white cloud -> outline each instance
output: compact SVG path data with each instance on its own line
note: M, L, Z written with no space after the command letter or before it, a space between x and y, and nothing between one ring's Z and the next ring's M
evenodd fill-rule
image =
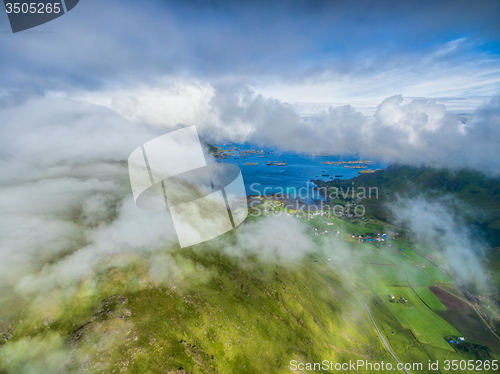
M331 107L320 115L303 118L287 103L256 95L246 86L212 86L206 82L176 81L153 87L130 88L124 91L79 95L76 101L68 97L34 99L0 109L0 165L2 169L0 194L0 264L2 281L14 283L29 274L21 288L28 289L33 286L48 287L51 282L79 279L104 257L115 253L136 251L175 242L172 222L167 214L140 210L133 205L125 162L130 152L145 142L183 124L197 124L200 134L211 140L247 141L294 151L361 154L366 157L402 163L476 168L494 174L500 170L500 161L495 157L500 137L500 101L498 97L468 116L458 116L446 110L445 106L429 100L404 101L401 96L393 96L381 102L374 116L366 116L350 106ZM291 235L286 233L295 223L268 220L260 225L249 225L241 230L237 239L239 248L276 259L295 258L310 244L301 234ZM128 101L133 101L137 105L126 107Z
M72 97L72 99L83 102L100 105L114 109L127 120L169 127L179 124L190 124L201 125L201 121L206 121L209 113L209 102L214 92L213 87L206 82L195 80L184 80L163 78L154 86L147 86L142 84L132 88L125 88L121 87L114 89L110 88L96 92L82 92Z
M292 263L300 259L306 253L310 252L313 247L313 242L304 232L305 229L302 223L295 218L285 215L280 215L253 222L242 226L237 230L234 242L227 242L223 236L220 241L214 241L213 245L218 246L221 241L224 252L234 256L239 256L256 255L259 259L271 262Z
M146 126L132 123L113 111L100 106L84 104L65 99L31 99L21 104L0 109L0 165L2 169L0 193L0 284L14 286L23 279L18 290L48 289L79 279L104 257L117 252L131 252L148 247L161 246L175 239L171 222L167 214L160 216L154 212L145 212L135 206L131 195L126 160L129 153L144 142L158 135L158 131Z
M395 219L396 224L410 228L410 234L414 236L417 247L428 245L441 253L444 257L448 266L446 270L451 271L455 279L467 285L474 283L483 288L486 284L487 274L481 263L486 246L476 234L470 230L463 220L464 210L471 210L451 197L443 197L438 200L429 200L422 196L412 198L400 198L388 205ZM458 209L461 214L455 214Z
M400 94L381 99L372 115L366 115L351 105L331 106L317 110L315 114L303 117L294 106L282 101L258 95L245 85L230 84L213 86L207 82L189 80L163 81L160 85L132 87L96 93L79 94L75 99L103 104L134 121L141 123L152 123L162 128L173 129L183 125L195 124L201 136L212 141L253 142L257 144L300 152L355 154L388 162L399 162L411 164L429 164L437 166L471 167L493 174L498 172L499 166L494 156L496 144L499 140L497 113L500 109L499 98L494 97L468 114L455 113L447 108L448 99L437 100L416 98L405 98ZM131 100L135 106L126 106Z

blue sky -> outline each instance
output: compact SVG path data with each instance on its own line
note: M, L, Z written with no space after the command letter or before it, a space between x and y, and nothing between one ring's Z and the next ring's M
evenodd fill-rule
M4 90L24 89L30 91L57 89L68 90L77 89L96 90L109 85L154 80L159 76L188 77L207 80L215 84L229 82L250 85L258 92L290 102L375 103L390 95L401 94L406 97L459 97L490 96L500 88L500 5L498 1L409 1L251 1L150 1L146 2L82 0L74 10L54 21L22 33L11 35L5 12L0 17L1 79Z

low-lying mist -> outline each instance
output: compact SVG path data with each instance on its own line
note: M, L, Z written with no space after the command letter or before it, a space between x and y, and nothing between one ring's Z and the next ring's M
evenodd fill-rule
M474 285L483 289L487 286L488 273L481 263L485 250L488 246L480 232L478 232L467 223L466 217L482 213L451 196L446 196L430 198L423 195L413 197L399 197L387 205L394 219L394 224L407 228L409 234L414 240L417 247L426 246L426 251L430 248L444 256L445 263L440 265L453 274L453 278L463 285L468 286Z
M3 301L16 303L19 299L40 300L56 291L70 297L89 276L123 261L123 255L146 259L151 269L151 279L159 281L183 276L176 258L168 255L169 248L177 251L178 245L173 224L168 212L149 211L136 208L131 192L126 161L130 152L145 142L165 132L160 128L130 122L112 110L101 107L55 99L38 99L2 109L0 113L2 124L0 131L0 166L3 171L0 178L0 286L4 291L1 297ZM293 262L311 247L311 242L302 232L302 226L287 216L249 224L219 239L213 240L209 245L231 256L244 256L252 254L266 261ZM151 254L155 251L164 253L160 260ZM7 310L10 303L3 303Z
M22 329L32 328L26 320L32 318L43 324L62 317L72 301L73 308L95 308L99 296L121 289L140 290L150 285L201 284L220 275L214 269L204 269L179 254L179 248L173 223L168 212L142 210L136 207L131 192L126 161L130 152L145 142L166 132L165 128L129 121L113 110L98 106L57 99L36 99L0 110L0 221L0 328L10 322L19 323ZM247 222L222 236L188 249L194 251L216 251L244 265L247 259L252 257L263 263L292 267L313 250L321 248L338 263L350 262L350 250L340 239L332 237L315 240L304 231L305 223L286 215ZM449 208L447 200L429 201L423 198L397 200L390 206L396 223L408 227L419 241L426 243L444 253L450 271L461 281L484 284L486 275L479 262L484 244ZM53 363L69 360L60 337L54 335L38 347L39 351L28 352L34 345L22 339L13 349L25 350L24 359L52 367ZM290 135L304 138L303 127L298 125ZM71 314L65 317L67 324L85 324L85 320L70 321ZM15 310L25 310L24 322L18 319ZM73 315L87 315L94 310L78 310ZM3 352L11 352L8 344L2 348ZM333 110L328 116L337 116ZM259 141L255 134L251 139Z

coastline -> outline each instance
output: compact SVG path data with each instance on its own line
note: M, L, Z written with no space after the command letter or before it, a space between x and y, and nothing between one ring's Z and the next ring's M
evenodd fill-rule
M225 155L224 158L216 158L215 161L219 163L230 163L239 166L242 172L247 196L254 195L270 195L276 193L293 196L297 190L306 188L309 192L308 204L315 200L323 200L313 188L317 186L312 183L316 180L326 182L339 179L343 181L350 180L364 174L372 174L377 171L385 169L388 165L371 160L363 159L356 155L337 156L330 154L316 155L281 151L264 147L259 147L253 144L244 144L226 143L211 145L212 150Z

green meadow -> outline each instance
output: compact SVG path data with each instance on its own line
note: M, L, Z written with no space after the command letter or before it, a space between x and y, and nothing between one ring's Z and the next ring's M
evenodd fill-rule
M405 298L408 302L395 302L385 295L380 295L384 303L401 325L411 330L414 334L418 341L434 346L453 351L453 349L445 339L447 335L461 336L459 332L426 306L415 294L411 288L400 287L389 289L392 294L396 295L396 298Z
M474 337L474 344L488 343L488 357L498 359L500 355L493 336L479 317L449 311L427 287L439 284L457 295L460 291L450 278L414 249L414 243L399 239L382 242L359 242L350 236L383 231L382 221L362 222L318 215L311 219L298 218L315 245L299 259L288 263L267 261L254 255L231 256L217 249L216 243L202 244L183 250L167 248L155 252L155 265L167 270L162 278L153 278L147 256L128 255L118 261L121 265L99 270L79 285L70 298L54 294L54 303L35 308L27 300L10 311L12 337L0 348L0 374L32 373L29 362L43 360L51 373L76 373L82 366L90 373L116 372L147 373L169 372L176 373L288 373L290 362L319 362L325 359L340 363L359 359L374 362L395 362L383 344L368 314L360 301L344 282L325 262L329 262L367 304L383 336L401 361L426 363L430 360L477 358L486 351L478 347L466 352L458 350L447 342L446 337L462 335L464 330ZM474 321L474 331L457 327L466 320ZM268 213L248 220L265 220ZM272 207L266 200L263 207Z
M447 309L445 307L433 293L426 287L415 287L414 290L423 302L431 309L435 311L443 310Z

